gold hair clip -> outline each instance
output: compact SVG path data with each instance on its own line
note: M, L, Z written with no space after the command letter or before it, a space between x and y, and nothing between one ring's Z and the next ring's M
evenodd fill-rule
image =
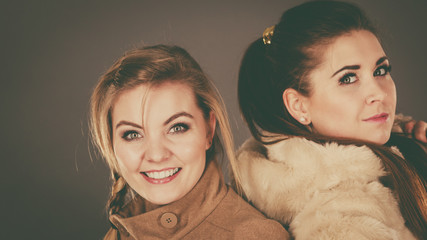
M267 45L271 44L271 39L274 33L275 25L268 27L264 30L263 35L263 41L265 45Z

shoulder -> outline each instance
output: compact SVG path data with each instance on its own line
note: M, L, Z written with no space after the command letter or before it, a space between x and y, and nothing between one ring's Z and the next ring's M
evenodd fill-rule
M328 191L344 182L349 183L348 189L352 189L356 185L361 186L369 182L374 181L385 174L381 160L366 146L359 147L352 145L345 146L334 143L320 144L298 137L294 137L269 145L263 145L253 139L246 141L238 152L237 162L243 188L246 196L256 207L268 216L278 220L284 224L288 224L295 214L303 208L313 195L320 191Z
M256 181L269 181L270 178L282 175L286 181L293 181L300 182L301 179L305 182L312 180L318 180L326 176L328 180L354 178L353 180L367 181L371 181L381 176L385 175L382 162L367 146L341 145L334 143L319 144L300 137L294 137L269 145L263 145L253 139L246 141L238 152L237 160L240 173L246 178L256 176Z
M226 196L207 220L211 224L230 233L234 238L241 239L288 239L289 237L288 233L282 225L276 221L267 218L261 213L244 200L230 188L229 188Z
M270 217L290 226L290 230L296 238L307 239L343 239L363 239L361 235L377 239L391 239L395 235L404 234L406 230L397 202L390 190L382 185L378 178L386 174L381 160L366 146L342 145L335 143L320 144L301 138L292 138L270 145L262 145L251 140L243 145L238 157L238 167L241 172L242 186L247 197L256 207Z

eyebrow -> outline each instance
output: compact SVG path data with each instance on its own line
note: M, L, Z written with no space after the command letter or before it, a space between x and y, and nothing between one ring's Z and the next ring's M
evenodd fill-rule
M116 126L116 130L119 126L124 125L128 125L138 128L142 129L142 126L139 125L132 122L121 120L123 121L120 121Z
M331 77L333 77L340 72L344 70L349 69L355 70L360 69L360 65L351 65L349 66L345 66L334 73ZM377 60L376 65L377 66L384 62L384 61L388 59L386 56L385 56L381 57L381 58Z
M165 121L163 125L167 125L168 124L175 119L181 117L181 116L185 116L193 119L194 118L191 114L184 112L180 112L173 115ZM139 125L132 122L122 120L116 125L116 129L120 126L125 125L129 125L138 128L142 129L142 126Z
M344 70L349 69L355 70L360 69L360 65L351 65L349 66L345 66L334 73L331 77L333 77L340 72Z
M385 61L389 59L385 56L384 56L382 57L378 60L377 60L376 64L377 66L384 62Z
M181 112L177 113L173 115L164 122L164 125L167 125L168 124L175 119L180 118L178 117L184 116L188 117L192 119L195 118L192 115L186 112Z

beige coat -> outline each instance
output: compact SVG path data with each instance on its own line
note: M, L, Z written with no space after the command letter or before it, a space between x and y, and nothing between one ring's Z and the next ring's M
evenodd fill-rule
M162 206L150 211L145 210L153 207L148 202L139 197L126 206L121 212L110 217L110 221L118 230L111 228L104 239L288 239L288 234L281 224L275 221L266 218L241 198L231 189L225 185L223 178L215 162L211 161L208 165L201 179L191 191L181 199L168 205Z
M290 227L289 231L297 240L304 239L357 239L406 240L415 239L410 231L406 228L396 200L390 190L382 185L378 179L386 174L381 161L368 147L344 146L333 143L321 145L299 137L295 137L270 145L263 145L251 139L244 144L238 153L238 167L241 173L243 189L249 201L268 216Z

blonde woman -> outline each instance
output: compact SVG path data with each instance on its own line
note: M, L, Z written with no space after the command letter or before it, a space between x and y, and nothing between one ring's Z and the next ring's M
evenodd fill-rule
M287 239L288 235L285 229L277 222L267 219L242 199L225 183L218 163L219 153L224 147L232 169L236 166L232 138L226 113L220 97L197 63L184 49L174 46L157 45L129 51L115 63L100 79L91 97L91 116L90 121L93 141L108 164L113 180L111 197L108 203L109 217L112 226L104 239Z

